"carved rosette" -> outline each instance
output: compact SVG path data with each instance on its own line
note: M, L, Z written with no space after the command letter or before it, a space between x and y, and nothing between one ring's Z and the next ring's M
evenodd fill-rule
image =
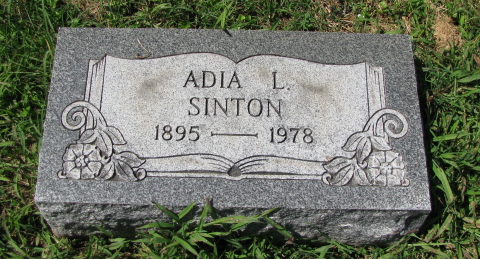
M82 101L77 101L67 106L62 113L62 123L64 127L70 130L79 130L85 128L77 142L67 147L63 157L63 170L58 172L59 178L107 180L112 179L117 177L121 180L128 181L137 181L146 178L146 170L140 167L145 161L132 152L119 152L116 148L127 143L118 129L114 127L108 126L102 114L95 106L88 102Z
M405 165L401 155L392 151L390 144L390 138L402 138L406 133L408 128L408 124L404 116L395 110L389 109L383 109L378 111L369 119L362 132L358 132L350 136L342 148L344 151L353 153L352 157L336 157L324 165L326 171L323 175L323 182L329 185L349 185L372 186L409 186L409 181L406 177Z

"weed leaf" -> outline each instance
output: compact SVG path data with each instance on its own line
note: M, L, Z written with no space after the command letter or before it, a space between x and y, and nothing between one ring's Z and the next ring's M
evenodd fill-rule
M261 221L254 217L250 217L242 216L238 215L240 216L223 217L216 220L212 222L205 224L205 226L209 225L226 223L228 224L237 223L250 222L248 223L255 222L261 222Z
M284 228L284 227L273 220L266 216L264 216L264 218L268 224L275 228L279 233L288 238L293 238L293 235Z
M113 237L113 234L108 231L104 228L99 226L95 226L96 228L104 234L110 237Z
M325 256L329 249L333 247L333 245L326 245L324 246L323 246L314 250L315 252L319 253L318 258L325 258Z
M454 200L454 196L449 184L447 177L443 169L439 168L436 163L433 163L433 170L435 174L440 181L442 185L442 189L445 193L447 200L448 203L452 203Z
M170 243L171 241L170 239L158 237L155 237L151 238L146 238L138 239L131 242L142 243L156 244L161 243Z
M202 242L210 246L214 247L214 244L212 243L208 240L200 233L193 233L190 237L189 241L193 243ZM209 235L209 236L213 238L213 237Z
M175 222L179 224L182 224L182 222L177 215L170 211L166 208L159 204L154 202L154 203L157 207L158 208Z
M198 252L194 249L190 243L184 240L177 236L173 236L173 239L179 243L179 244L192 253L198 256L199 255Z
M161 222L153 222L148 224L147 224L139 228L139 229L152 228L173 228L174 226L173 224Z
M458 83L469 83L476 80L480 80L480 74L477 74L470 76L462 78L462 79L457 80Z
M183 209L178 215L179 219L181 219L189 213L197 203L196 201L194 202L193 202Z
M197 228L197 231L201 231L203 228L204 223L207 216L209 210L208 199L207 197L207 201L204 206L200 216L199 221Z

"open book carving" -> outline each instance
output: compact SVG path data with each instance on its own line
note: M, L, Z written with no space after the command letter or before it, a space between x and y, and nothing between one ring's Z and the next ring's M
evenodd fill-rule
M256 152L236 159L217 151L207 152L180 152L169 154L145 155L141 151L148 149L135 149L139 144L128 145L135 139L127 139L122 131L130 131L133 127L127 126L122 129L116 124L111 126L102 112L105 108L109 114L108 120L113 117L107 107L114 106L113 101L103 100L105 88L110 87L106 75L118 72L114 66L110 68L105 65L116 58L106 57L98 62L91 62L84 101L76 101L67 106L62 113L62 124L67 129L80 131L79 139L67 147L63 157L63 169L57 173L60 178L77 179L139 181L149 177L194 177L221 178L231 180L256 179L317 180L328 185L394 186L409 186L409 181L406 176L406 168L401 154L393 151L390 139L401 138L407 133L408 125L406 118L399 112L385 107L383 79L383 69L371 67L364 63L353 69L365 69L364 90L370 98L365 106L367 116L364 125L350 131L349 135L345 135L338 152L324 155L330 159L318 159L315 147L320 150L329 136L313 135L314 125L310 131L303 130L303 145L309 147L305 154L294 151L301 155L295 156L286 152L280 155L270 152L263 154ZM191 83L193 87L201 87L192 71L184 77L185 85L180 85L181 89ZM208 58L218 59L218 55L203 53L174 56L180 60L189 55L195 55L195 61L204 54ZM237 63L227 60L235 71L241 71L242 63L255 62L254 58ZM177 133L181 133L177 143L188 139L186 129L177 127ZM164 130L164 140L171 140L175 131L171 128ZM279 60L303 64L308 61L279 57L272 57ZM339 66L318 65L322 68L333 70L352 69ZM199 140L200 134L190 127L190 140ZM234 135L258 140L260 133L244 134ZM241 77L234 75L226 81L237 82L236 86L240 88ZM213 84L212 77L208 80L203 77L203 85ZM280 115L281 109L272 105L272 112ZM276 145L272 129L270 145ZM209 138L215 137L213 130ZM168 60L170 65L176 61ZM157 130L155 139L159 138ZM312 159L308 159L310 151ZM269 56L259 58L269 59ZM280 121L285 119L278 116ZM165 141L161 143L174 143Z

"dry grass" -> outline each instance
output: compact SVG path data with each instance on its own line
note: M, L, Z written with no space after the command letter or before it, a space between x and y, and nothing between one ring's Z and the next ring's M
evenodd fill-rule
M75 5L83 14L83 18L86 19L90 17L93 17L96 21L100 21L102 18L102 13L104 5L103 6L103 1L99 0L71 0L71 4Z
M453 19L442 11L443 8L438 7L440 8L436 8L435 21L434 26L433 24L434 35L436 42L436 47L437 51L449 50L453 46L459 46L463 44L463 39L461 38L458 26L455 25Z

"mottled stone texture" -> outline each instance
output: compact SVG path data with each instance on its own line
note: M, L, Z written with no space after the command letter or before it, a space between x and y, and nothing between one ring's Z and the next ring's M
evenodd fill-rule
M138 227L153 221L169 220L151 202L158 203L177 212L194 201L199 201L199 210L206 197L211 197L214 205L220 215L253 215L271 208L279 208L271 217L296 235L322 240L329 238L351 244L390 244L409 232L419 228L431 210L422 130L411 42L408 35L347 34L343 33L243 31L149 29L60 28L58 38L48 103L35 199L41 213L57 236L83 236L99 232L95 226L101 226L119 236L132 235ZM260 99L282 100L282 116L262 116L246 118L229 118L188 116L187 112L196 113L196 108L188 101L195 96L201 100L206 97ZM244 88L232 90L232 95L212 89L207 91L183 85L188 78L188 70L206 71L211 66L218 70L227 68L237 71ZM196 142L170 142L155 138L155 126L162 123L185 124L188 132L191 125L197 125L202 138ZM278 143L281 137L270 140L270 127L311 127L315 141L298 143ZM102 117L94 123L87 124L85 129L66 128L65 124L80 122L79 117L62 118L62 114L68 107L88 115L87 121ZM253 135L226 138L224 147L214 134L234 131ZM292 88L287 92L261 87L271 82L272 71L277 72L278 87ZM252 233L264 231L267 225L255 224L243 230ZM147 54L138 41L152 54L145 60L138 60L137 56ZM210 167L209 161L216 161L224 166ZM214 53L210 54L181 55L189 53ZM195 139L195 134L186 136Z

